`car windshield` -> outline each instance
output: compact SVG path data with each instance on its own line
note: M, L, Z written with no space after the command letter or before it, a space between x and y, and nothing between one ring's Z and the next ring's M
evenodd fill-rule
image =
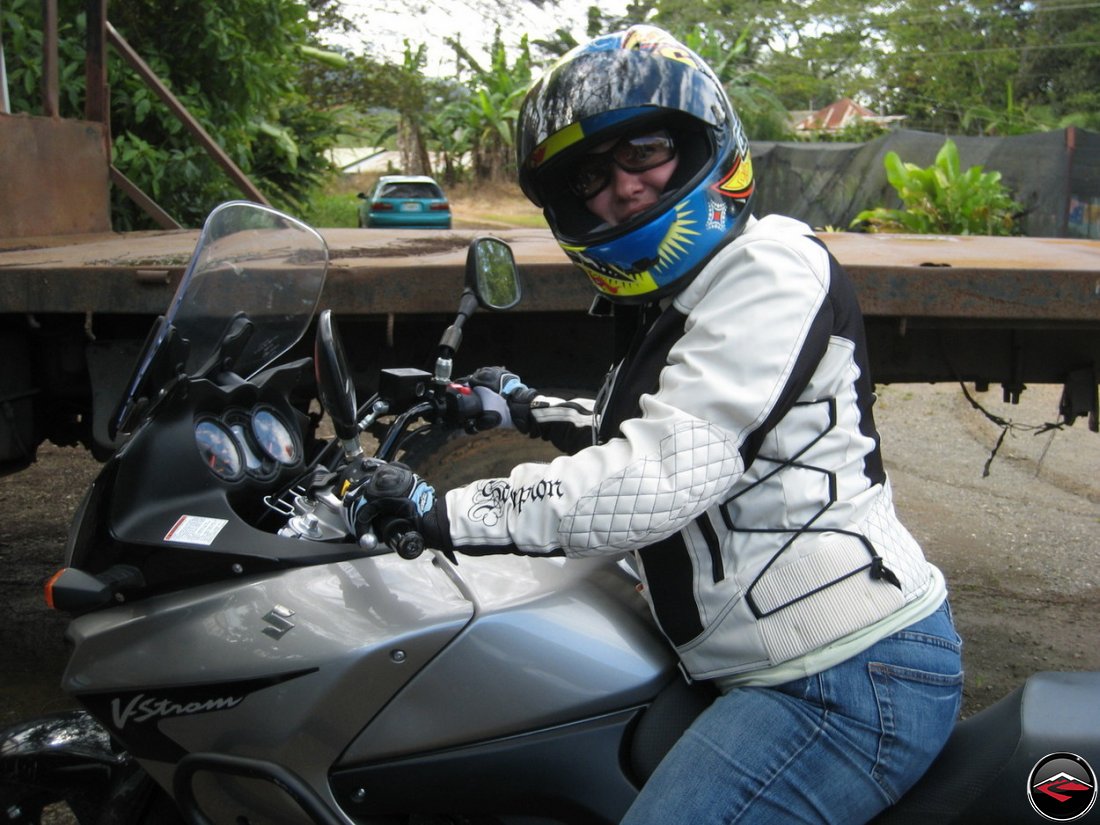
M384 185L379 196L383 198L393 198L440 199L444 197L442 192L438 186L429 182L398 182Z

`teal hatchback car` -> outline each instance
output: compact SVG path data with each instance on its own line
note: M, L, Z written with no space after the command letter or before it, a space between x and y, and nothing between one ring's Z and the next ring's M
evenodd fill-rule
M430 176L381 176L369 197L364 193L359 193L360 200L358 225L362 228L433 228L450 229L452 225L450 205L441 188Z

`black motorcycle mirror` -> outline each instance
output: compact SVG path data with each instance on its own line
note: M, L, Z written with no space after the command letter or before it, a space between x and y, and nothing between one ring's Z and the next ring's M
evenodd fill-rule
M507 310L517 305L522 296L519 275L511 248L502 240L491 237L483 237L475 240L468 253L466 267L466 286L475 290L482 306L494 310Z
M319 398L323 407L332 420L336 436L342 444L347 458L359 457L363 451L359 441L356 392L342 344L330 309L325 309L319 316L315 342L314 365Z
M502 240L487 235L475 239L470 245L466 259L464 287L456 319L446 331L441 339L434 377L437 382L445 383L450 381L454 355L461 343L463 325L479 305L490 310L505 310L514 307L522 298L522 289L518 271L511 248Z

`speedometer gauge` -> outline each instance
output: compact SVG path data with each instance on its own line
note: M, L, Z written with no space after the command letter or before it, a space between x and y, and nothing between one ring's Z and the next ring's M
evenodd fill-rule
M218 422L211 420L203 420L196 425L194 432L196 443L203 461L215 475L225 480L234 480L240 477L243 467L243 459L239 448L230 432Z
M300 450L297 441L285 423L271 409L259 408L252 416L252 432L261 449L271 458L284 465L291 466L300 460Z

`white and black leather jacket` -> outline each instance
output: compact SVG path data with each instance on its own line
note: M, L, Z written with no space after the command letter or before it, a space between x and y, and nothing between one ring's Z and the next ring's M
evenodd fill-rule
M446 493L445 504L452 542L459 552L514 552L576 556L635 552L652 613L693 678L715 678L769 669L855 635L868 646L878 639L871 630L916 601L936 605L946 595L942 577L895 515L872 415L873 397L861 316L850 280L805 224L778 215L751 221L741 235L721 250L642 332L611 377L599 403L537 397L530 412L539 432L562 444L579 434L591 445L546 464L521 464L506 478L482 480Z

